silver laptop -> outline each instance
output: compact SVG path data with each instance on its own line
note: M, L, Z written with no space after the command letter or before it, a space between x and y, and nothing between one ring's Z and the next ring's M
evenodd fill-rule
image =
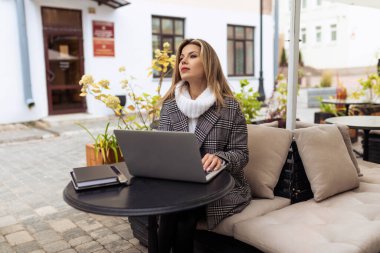
M125 161L130 173L135 176L139 176L164 179L176 180L205 183L209 181L222 171L222 169L208 173L203 170L199 148L197 139L194 133L180 132L150 131L118 130L114 130L117 140L122 152Z

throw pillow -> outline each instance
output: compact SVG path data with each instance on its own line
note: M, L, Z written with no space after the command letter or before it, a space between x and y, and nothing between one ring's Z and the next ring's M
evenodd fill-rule
M349 129L347 126L339 124L336 124L342 136L348 152L351 159L359 176L363 176L363 175L360 170L355 154L354 154L352 145L349 133ZM309 123L305 122L297 121L296 124L296 129L305 128L315 126L325 126L325 125Z
M285 129L255 125L247 125L248 131L248 138L249 160L248 164L244 169L245 174L251 187L252 197L267 198L273 199L274 195L273 191L278 181L290 147L292 139L292 132Z
M316 201L320 201L336 194L355 188L359 186L359 182L357 173L353 163L347 151L347 149L339 130L336 125L325 125L294 130L295 138L299 153L301 158Z

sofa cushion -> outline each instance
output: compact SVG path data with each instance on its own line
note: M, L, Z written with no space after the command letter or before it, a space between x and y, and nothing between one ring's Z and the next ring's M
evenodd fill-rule
M359 183L357 172L348 153L342 137L337 127L333 125L326 125L294 130L297 147L304 166L306 174L308 178L316 201L320 201L336 194L358 187Z
M300 253L323 253L327 252L342 253L349 253L380 252L380 185L361 182L360 187L355 190L340 194L334 196L321 202L317 202L312 199L308 201L297 203L256 218L237 223L234 227L234 237L239 240L252 245L264 252L273 253L281 253L285 252Z
M363 176L359 178L360 182L363 182L376 184L380 184L380 164L378 164L366 161L360 160L358 160L359 165L363 174Z
M259 124L261 126L271 127L275 127L278 128L279 124L279 122L277 121L273 121L271 122Z
M272 211L280 209L286 206L290 205L290 199L285 198L276 196L274 199L253 199L250 203L241 213L235 214L221 221L213 231L214 232L228 236L233 236L233 226L237 223L249 219L263 215Z
M273 190L277 183L283 166L286 160L286 159L292 139L292 132L288 130L284 129L269 127L254 125L248 125L248 139L249 161L244 170L246 176L250 185L252 194L253 197L262 198L268 198L273 199L274 195Z
M358 162L354 153L349 132L349 130L348 126L343 125L339 124L336 124L342 136L348 152L353 163L356 169L359 176L362 176ZM296 121L296 129L306 128L314 126L322 126L319 124L315 124L306 122Z

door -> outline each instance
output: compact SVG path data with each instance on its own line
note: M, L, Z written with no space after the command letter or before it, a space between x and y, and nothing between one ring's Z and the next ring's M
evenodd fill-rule
M86 108L85 99L79 96L81 88L78 83L84 72L83 43L82 26L81 11L42 7L42 14L44 41L47 91L49 110L49 115L68 113L85 112Z

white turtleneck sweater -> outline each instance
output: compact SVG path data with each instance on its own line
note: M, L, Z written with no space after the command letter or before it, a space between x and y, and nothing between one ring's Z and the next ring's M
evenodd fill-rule
M178 108L188 117L189 121L188 120L189 131L194 133L197 123L199 117L205 112L214 104L216 100L215 96L209 87L208 87L194 100L192 100L187 87L182 80L181 82L177 83L175 91L175 98Z

